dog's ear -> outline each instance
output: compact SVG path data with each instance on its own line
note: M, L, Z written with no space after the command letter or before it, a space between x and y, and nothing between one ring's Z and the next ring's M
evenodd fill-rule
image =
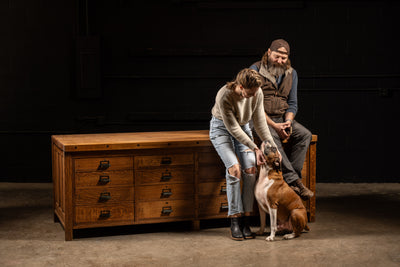
M260 148L264 153L265 147L267 147L267 148L272 146L270 142L268 141L263 141L261 145L261 148Z

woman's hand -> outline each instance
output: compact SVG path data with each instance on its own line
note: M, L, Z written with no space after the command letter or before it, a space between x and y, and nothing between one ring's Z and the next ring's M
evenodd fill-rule
M282 155L279 150L278 148L277 151L279 155L279 161L282 162Z
M259 166L265 164L266 160L265 160L263 152L258 148L255 148L254 151L255 151L257 164Z

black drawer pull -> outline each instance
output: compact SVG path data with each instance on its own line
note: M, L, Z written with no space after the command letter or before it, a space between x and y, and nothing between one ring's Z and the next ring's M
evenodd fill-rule
M107 201L111 199L111 197L110 192L102 192L104 193L100 193L99 201Z
M161 196L164 197L168 197L172 195L172 193L171 189L162 189L162 191Z
M161 164L166 165L167 164L171 164L172 162L172 161L171 157L163 157L161 160Z
M168 215L172 213L173 211L171 206L165 206L167 207L163 207L162 210L162 214L164 215Z
M99 181L99 183L104 184L111 182L110 181L110 177L108 176L100 176Z
M162 173L161 181L169 181L172 177L171 172L164 172L166 173Z
M103 160L105 161L100 161L99 168L99 169L104 170L109 168L110 167L110 163L109 160Z
M221 203L220 210L223 211L230 209L229 208L228 203Z
M227 190L226 185L225 185L221 186L220 194L221 193L222 194L226 194Z
M110 210L102 210L100 213L99 217L102 218L109 218L111 217L111 213Z

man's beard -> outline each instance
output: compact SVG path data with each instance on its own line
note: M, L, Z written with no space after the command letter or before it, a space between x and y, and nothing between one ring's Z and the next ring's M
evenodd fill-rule
M280 64L276 62L274 62L268 57L267 65L267 69L270 74L276 77L283 75L290 65L289 61L285 62L287 63Z

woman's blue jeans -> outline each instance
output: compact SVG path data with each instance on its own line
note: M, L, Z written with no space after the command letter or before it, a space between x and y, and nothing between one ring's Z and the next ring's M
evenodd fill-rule
M256 166L255 153L248 147L237 141L229 132L226 128L222 120L212 117L210 124L210 139L218 154L224 163L226 170L227 196L229 205L228 216L246 212L253 212L254 198L255 174L246 173L246 170ZM238 158L240 162L241 172L241 179L229 174L228 169L238 163L239 165ZM253 139L251 130L248 123L242 127L243 131L252 139ZM242 191L241 188L241 181L242 179Z

